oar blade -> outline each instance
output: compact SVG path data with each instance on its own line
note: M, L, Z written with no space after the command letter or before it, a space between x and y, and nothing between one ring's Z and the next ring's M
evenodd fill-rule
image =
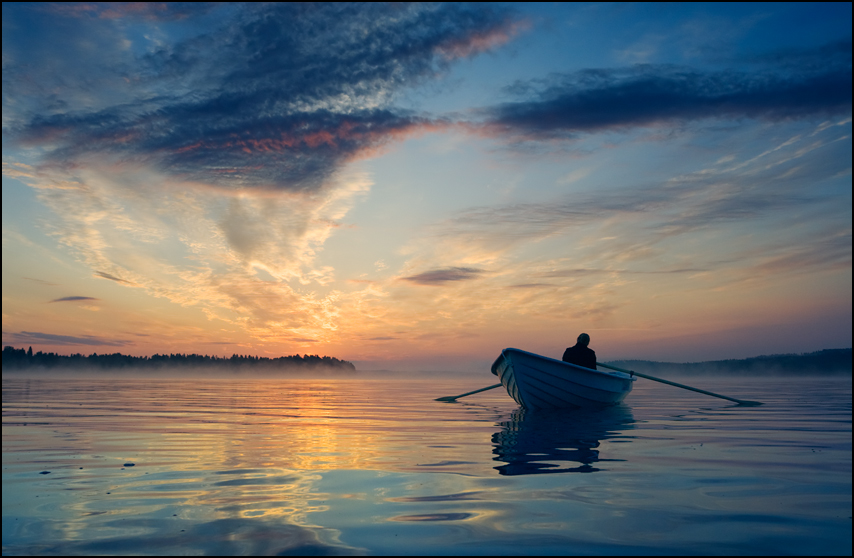
M742 406L760 406L764 404L762 402L752 401L741 400L738 404Z

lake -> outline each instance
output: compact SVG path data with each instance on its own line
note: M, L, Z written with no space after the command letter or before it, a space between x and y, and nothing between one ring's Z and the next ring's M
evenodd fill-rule
M67 379L9 376L3 378L3 555L186 554L340 555L357 554L514 555L549 554L655 554L850 555L852 544L852 385L850 377L782 378L673 378L684 383L742 399L763 401L763 407L748 407L640 379L623 405L602 411L524 412L499 388L449 403L433 401L496 383L487 372L481 377L334 379Z

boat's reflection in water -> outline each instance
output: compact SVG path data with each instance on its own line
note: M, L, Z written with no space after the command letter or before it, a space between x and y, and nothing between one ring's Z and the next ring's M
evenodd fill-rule
M516 475L575 472L595 472L601 469L593 465L602 462L621 460L601 457L599 447L602 441L607 439L630 441L631 437L625 432L634 428L634 419L629 407L622 405L594 410L581 409L535 410L516 409L507 422L501 422L502 429L492 436L494 460L505 463L495 468L502 475Z

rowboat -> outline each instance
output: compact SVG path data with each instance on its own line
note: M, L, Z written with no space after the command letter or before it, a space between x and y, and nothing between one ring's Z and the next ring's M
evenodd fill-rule
M556 408L579 407L588 408L605 407L620 404L631 391L636 378L626 373L594 370L513 348L508 348L503 350L490 369L500 380L512 398L525 408Z

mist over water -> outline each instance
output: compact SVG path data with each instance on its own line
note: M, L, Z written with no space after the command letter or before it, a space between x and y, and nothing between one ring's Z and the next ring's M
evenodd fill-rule
M578 554L848 554L851 547L851 377L795 378L695 378L689 384L737 398L762 401L762 407L747 407L639 379L623 405L600 411L525 412L499 388L450 403L433 402L436 397L459 394L494 383L492 376L399 378L359 373L350 377L176 379L94 375L85 379L3 377L3 554Z
M143 369L130 367L121 369L107 369L96 367L64 368L53 368L35 367L2 373L4 378L24 380L64 381L93 380L101 380L105 382L145 380L151 379L164 380L229 380L238 382L254 380L336 379L369 378L376 375L368 371L339 370L327 367L305 367L284 369L275 367L240 367L221 369L205 366L189 366L175 367L166 366L157 368Z

